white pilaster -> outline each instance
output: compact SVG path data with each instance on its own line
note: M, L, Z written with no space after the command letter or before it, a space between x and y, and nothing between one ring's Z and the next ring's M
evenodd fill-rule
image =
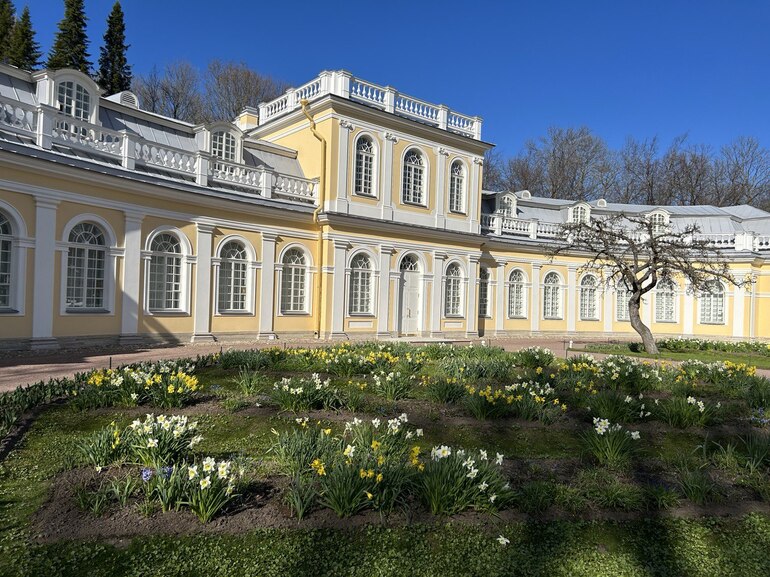
M394 144L399 140L395 135L389 132L383 132L383 140L382 161L380 165L382 174L381 183L382 212L381 215L384 220L392 220L393 216L393 201L392 197L393 183L393 166L394 162L393 155Z
M211 281L212 259L212 240L213 226L197 223L197 253L196 276L194 322L193 342L212 341L215 339L210 331L211 327Z
M141 227L144 216L142 214L125 212L125 229L122 283L121 292L122 296L121 333L120 339L121 343L128 343L138 340L139 325L138 326L141 297L140 275L142 262L141 252L142 248L142 234Z
M32 349L45 349L58 348L58 344L52 333L54 307L55 265L55 245L56 221L58 201L36 198L35 252L32 327L32 338L31 345Z
M530 310L531 328L531 332L535 333L539 332L539 328L541 312L540 307L540 295L541 293L540 280L541 264L533 264L532 267L531 292L529 302L531 302Z
M743 286L733 286L733 316L732 323L733 327L732 332L733 337L741 338L745 336L744 331L745 294L745 290Z
M274 332L275 298L275 287L274 289L275 275L276 243L277 234L262 232L261 255L262 264L260 273L261 279L260 284L261 284L259 293L260 297L259 338L274 339L276 336Z
M466 312L466 337L478 337L478 308L477 304L478 286L478 272L480 255L469 255L469 261L467 285Z
M576 330L576 309L577 281L576 276L577 267L573 265L568 266L567 285L567 308L566 312L567 326L567 332L573 332Z
M339 127L339 151L337 181L337 195L336 200L331 200L331 210L346 213L348 212L349 183L350 179L349 167L350 161L350 134L354 127L348 120L340 120Z
M613 328L613 303L616 299L616 289L605 282L602 287L603 309L603 331L606 333L611 333Z
M345 289L347 257L347 252L351 245L347 241L333 240L334 256L332 286L332 292L333 304L331 308L332 324L332 338L346 337L344 330L344 320L347 312L346 308ZM320 306L325 306L322 302ZM316 314L320 314L319 310Z
M694 332L694 311L695 299L689 283L686 283L684 292L683 305L684 308L682 317L683 333L686 336L691 336Z
M435 187L436 193L435 224L436 228L444 228L446 223L446 214L448 210L446 198L447 193L446 180L446 165L449 152L441 146L436 149L437 166L436 171L436 183Z
M481 192L481 170L483 166L483 159L478 157L473 159L471 170L469 189L468 188L469 231L473 233L480 233L480 228L479 214L480 208L479 204Z
M433 282L431 302L430 328L430 337L442 337L441 324L443 297L443 283L444 263L447 257L446 253L434 252L433 257Z
M495 318L495 335L501 335L504 331L504 322L507 315L507 309L505 301L505 288L506 284L505 267L505 261L498 261L496 269L496 295Z
M384 245L380 245L379 273L379 277L377 309L377 337L388 337L392 335L388 325L390 314L390 279L391 273L390 269L391 255L396 251L392 246Z

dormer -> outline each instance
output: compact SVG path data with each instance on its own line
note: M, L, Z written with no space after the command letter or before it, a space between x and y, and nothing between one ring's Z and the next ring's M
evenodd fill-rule
M517 213L517 199L514 193L506 192L505 193L501 193L496 196L496 203L495 212L505 217L516 217Z
M139 104L138 97L133 92L129 91L123 91L112 95L107 97L106 96L106 100L112 101L131 108L136 109L140 109Z
M203 127L198 127L198 145L201 150L206 150L211 154L212 160L217 160L238 164L242 162L243 133L239 128L228 122L216 122Z
M664 209L660 208L657 208L646 214L645 217L652 225L653 229L653 234L661 234L669 225L670 213Z
M36 84L36 95L39 103L56 108L66 115L91 124L98 124L99 101L102 91L96 83L87 75L72 69L61 69L57 70L43 70L33 73L32 77Z
M585 223L587 224L590 220L590 212L591 208L588 203L581 201L568 208L567 213L567 222L571 224Z

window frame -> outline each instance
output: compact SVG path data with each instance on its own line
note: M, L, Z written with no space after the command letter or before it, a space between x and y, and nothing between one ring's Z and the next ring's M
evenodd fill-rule
M367 132L361 132L355 136L353 143L353 152L352 191L354 196L365 198L375 199L379 198L379 183L378 179L379 167L379 143L375 136ZM371 189L371 193L359 192L357 187L358 179L359 155L358 145L364 139L368 140L371 145L372 151L368 153L371 157L370 180L369 184Z
M430 166L428 156L422 148L413 145L405 148L401 158L400 201L402 205L425 208L429 208L429 182ZM407 200L405 194L407 164L406 159L411 152L415 152L419 154L422 160L422 175L421 192L422 196L421 201Z
M26 300L27 258L27 249L34 248L34 241L27 237L27 229L25 221L19 212L10 204L0 198L0 211L7 220L10 228L10 235L6 235L6 241L10 241L9 286L9 295L8 306L0 308L0 317L24 316Z
M489 292L491 277L489 268L481 265L479 269L478 286L478 317L486 319L492 318L489 296ZM482 300L482 287L483 286L484 297ZM485 305L482 312L482 302Z
M309 249L301 244L293 243L283 248L278 263L279 278L278 279L278 288L279 292L277 301L278 316L306 316L312 314L313 277L312 262ZM304 268L303 287L303 305L302 309L289 309L284 306L284 284L286 273L286 267L291 266L298 268ZM295 250L301 252L304 259L304 265L300 267L296 265L289 265L284 262L288 254Z
M448 205L449 212L453 214L463 215L467 215L467 189L468 171L465 162L459 158L455 158L449 165ZM454 174L454 166L459 166L462 173L459 177ZM456 207L453 205L454 195L459 195L459 202ZM456 190L455 183L456 177L461 179L459 190Z
M259 266L253 244L245 238L239 235L228 235L220 239L215 252L215 256L212 260L212 265L214 269L213 295L214 315L219 316L254 316L255 289L255 271ZM221 283L222 265L227 262L236 261L236 259L223 258L222 251L231 243L239 243L244 250L245 259L236 262L245 265L245 280L244 309L226 309L221 307Z
M570 224L578 224L580 223L589 224L591 215L590 206L585 203L580 203L576 205L569 208L568 220ZM576 213L579 214L583 213L585 215L584 218L577 220L576 217Z
M192 255L192 246L188 237L178 228L171 226L161 226L152 231L147 237L145 243L145 249L142 256L145 262L143 290L144 314L151 316L184 316L190 314L191 305L190 301L192 278L192 266L198 259ZM179 306L175 308L150 308L150 298L152 274L152 256L178 254L179 262ZM152 251L152 245L156 238L163 234L167 234L175 237L179 243L180 253L162 253Z
M508 273L507 282L508 287L507 300L507 319L524 319L528 318L528 279L526 273L520 268L515 268ZM514 286L520 287L521 293L521 315L516 314L512 307ZM517 273L521 275L521 281L513 281L512 277Z
M465 318L463 311L465 300L464 284L468 280L463 267L458 261L451 261L445 266L442 285L442 306L444 318L451 319ZM450 270L456 270L458 275L450 275ZM456 282L456 288L450 286L450 281L454 286ZM454 306L455 302L457 307L455 311ZM453 301L450 303L450 295Z
M582 276L579 286L579 301L578 305L579 313L579 319L582 321L600 321L598 301L599 293L599 281L596 275L588 273ZM591 285L584 284L590 281L594 283ZM585 295L589 292L589 298ZM585 299L590 298L590 300Z
M550 271L543 276L542 286L543 294L542 306L543 308L542 316L543 320L563 320L564 316L563 311L563 300L562 296L563 280L560 274L555 271ZM547 306L548 298L548 290L556 299L556 309L553 314L549 314L549 309L554 309L553 306ZM550 283L546 281L550 277L557 279L557 283Z
M633 293L630 289L629 290L622 279L616 284L615 291L615 320L618 322L630 322L629 296ZM621 317L621 312L622 310L626 311L624 317ZM624 308L621 308L620 303L624 302Z
M655 296L654 318L655 323L668 324L676 324L678 321L678 308L677 304L678 296L678 285L672 280L663 280L658 282L654 290ZM665 304L660 304L662 295L666 295L666 298L671 298L671 318L660 318L659 312ZM663 290L661 286L665 284L671 286L671 290Z
M706 284L717 286L720 288L718 295L721 302L721 310L719 311L721 318L720 320L713 320L714 306L714 301L715 293L705 290L699 291L698 298L699 304L698 308L699 312L699 324L706 325L718 326L727 324L727 290L723 283L717 279L713 279ZM708 320L706 319L704 313L707 306L709 310Z
M375 259L368 251L360 250L351 254L349 259L346 273L347 281L347 288L346 292L347 300L347 315L351 317L370 317L374 316L375 306L376 284L377 274L375 268ZM354 295L354 290L361 289L363 280L366 280L367 288L367 294ZM360 259L366 259L368 262L368 268L358 268L353 265ZM353 306L357 303L365 302L367 306L364 308L357 308Z

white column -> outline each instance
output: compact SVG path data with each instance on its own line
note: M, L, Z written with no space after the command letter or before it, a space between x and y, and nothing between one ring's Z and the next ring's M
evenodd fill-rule
M468 190L469 222L469 231L473 233L480 233L479 210L479 203L481 192L481 169L483 165L483 159L478 157L473 159L471 170L471 176Z
M389 321L390 301L390 279L391 273L390 269L391 255L396 251L392 246L384 245L380 245L379 276L377 311L377 337L390 337L391 333L388 325Z
M52 334L54 307L55 265L55 245L56 221L58 201L36 198L35 252L34 271L34 281L31 348L34 350L58 348L58 343ZM66 271L62 271L61 277L65 277Z
M347 336L344 331L344 321L346 314L346 301L345 297L347 254L350 245L347 241L333 240L334 256L332 286L332 292L333 304L331 309L332 321L332 331L331 338L341 338ZM322 302L320 306L325 306ZM316 314L320 314L319 310Z
M573 332L576 330L576 306L577 284L576 275L577 267L573 265L568 266L567 285L567 308L566 312L567 326L567 332Z
M686 283L684 293L684 308L682 318L683 334L686 336L690 336L694 334L694 308L695 300L689 283Z
M540 317L541 313L540 308L540 278L541 264L532 264L532 274L530 292L531 299L529 299L531 303L530 311L531 327L531 332L535 333L539 332Z
M332 210L345 213L348 212L349 181L350 143L350 134L354 127L348 120L340 120L339 127L339 151L337 181L337 199L330 202Z
M396 136L389 132L384 132L383 148L382 153L381 172L382 176L381 181L382 217L385 220L392 220L393 216L393 201L392 197L393 183L393 169L394 161L393 154L394 144L399 140Z
M212 238L213 226L197 223L197 249L196 272L195 301L195 307L193 315L194 323L194 330L192 338L192 342L214 341L214 338L210 331L211 323L211 285L212 253Z
M123 266L121 294L122 298L121 329L120 343L127 343L139 341L139 314L141 294L140 278L142 259L141 253L142 249L142 234L141 227L144 216L142 214L125 212L125 229Z
M603 302L603 329L605 333L611 333L613 328L613 303L616 299L616 289L612 287L608 284L604 282L602 294Z
M497 261L496 274L496 292L495 321L495 335L502 335L504 332L504 322L507 315L507 309L505 299L505 288L506 282L505 269L506 261Z
M652 318L653 318L652 312L654 296L654 289L643 295L640 308L641 309L640 314L643 322L649 327L651 327Z
M733 316L732 323L733 327L732 332L733 337L737 337L741 338L745 336L744 331L745 294L745 288L742 286L733 286ZM727 295L727 291L725 291L725 296ZM728 311L725 310L725 315ZM726 302L725 303L725 308L726 309Z
M275 299L275 289L274 285L275 277L275 273L276 243L277 235L273 233L262 232L261 255L261 284L259 294L260 298L259 339L272 339L276 338L274 331Z
M431 300L430 337L442 337L441 324L443 297L443 281L444 263L447 257L445 253L434 252L433 257L433 287Z
M435 226L438 228L444 228L446 223L446 215L448 211L446 197L447 193L446 180L446 163L449 152L441 146L436 149L436 156L437 160L435 186L436 195L435 214Z
M469 255L469 264L467 284L466 311L466 337L478 337L478 308L477 304L478 284L477 286L480 255Z

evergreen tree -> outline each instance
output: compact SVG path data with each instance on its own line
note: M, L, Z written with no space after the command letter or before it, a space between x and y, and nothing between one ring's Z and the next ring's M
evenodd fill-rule
M15 8L11 0L0 0L0 62L7 62L9 41L15 22Z
M33 70L39 65L41 54L39 45L35 40L35 33L32 27L29 8L25 7L20 18L16 23L11 34L7 59L8 63L24 70Z
M86 74L90 74L91 64L87 50L88 42L86 31L87 18L85 13L83 0L65 0L65 10L64 17L59 23L55 41L48 58L47 67L51 69L70 68L78 70Z
M126 54L129 46L126 44L124 15L119 1L116 1L107 20L107 29L104 35L104 44L101 48L99 63L98 84L105 90L107 95L113 94L130 89L132 76L130 67L128 63Z

